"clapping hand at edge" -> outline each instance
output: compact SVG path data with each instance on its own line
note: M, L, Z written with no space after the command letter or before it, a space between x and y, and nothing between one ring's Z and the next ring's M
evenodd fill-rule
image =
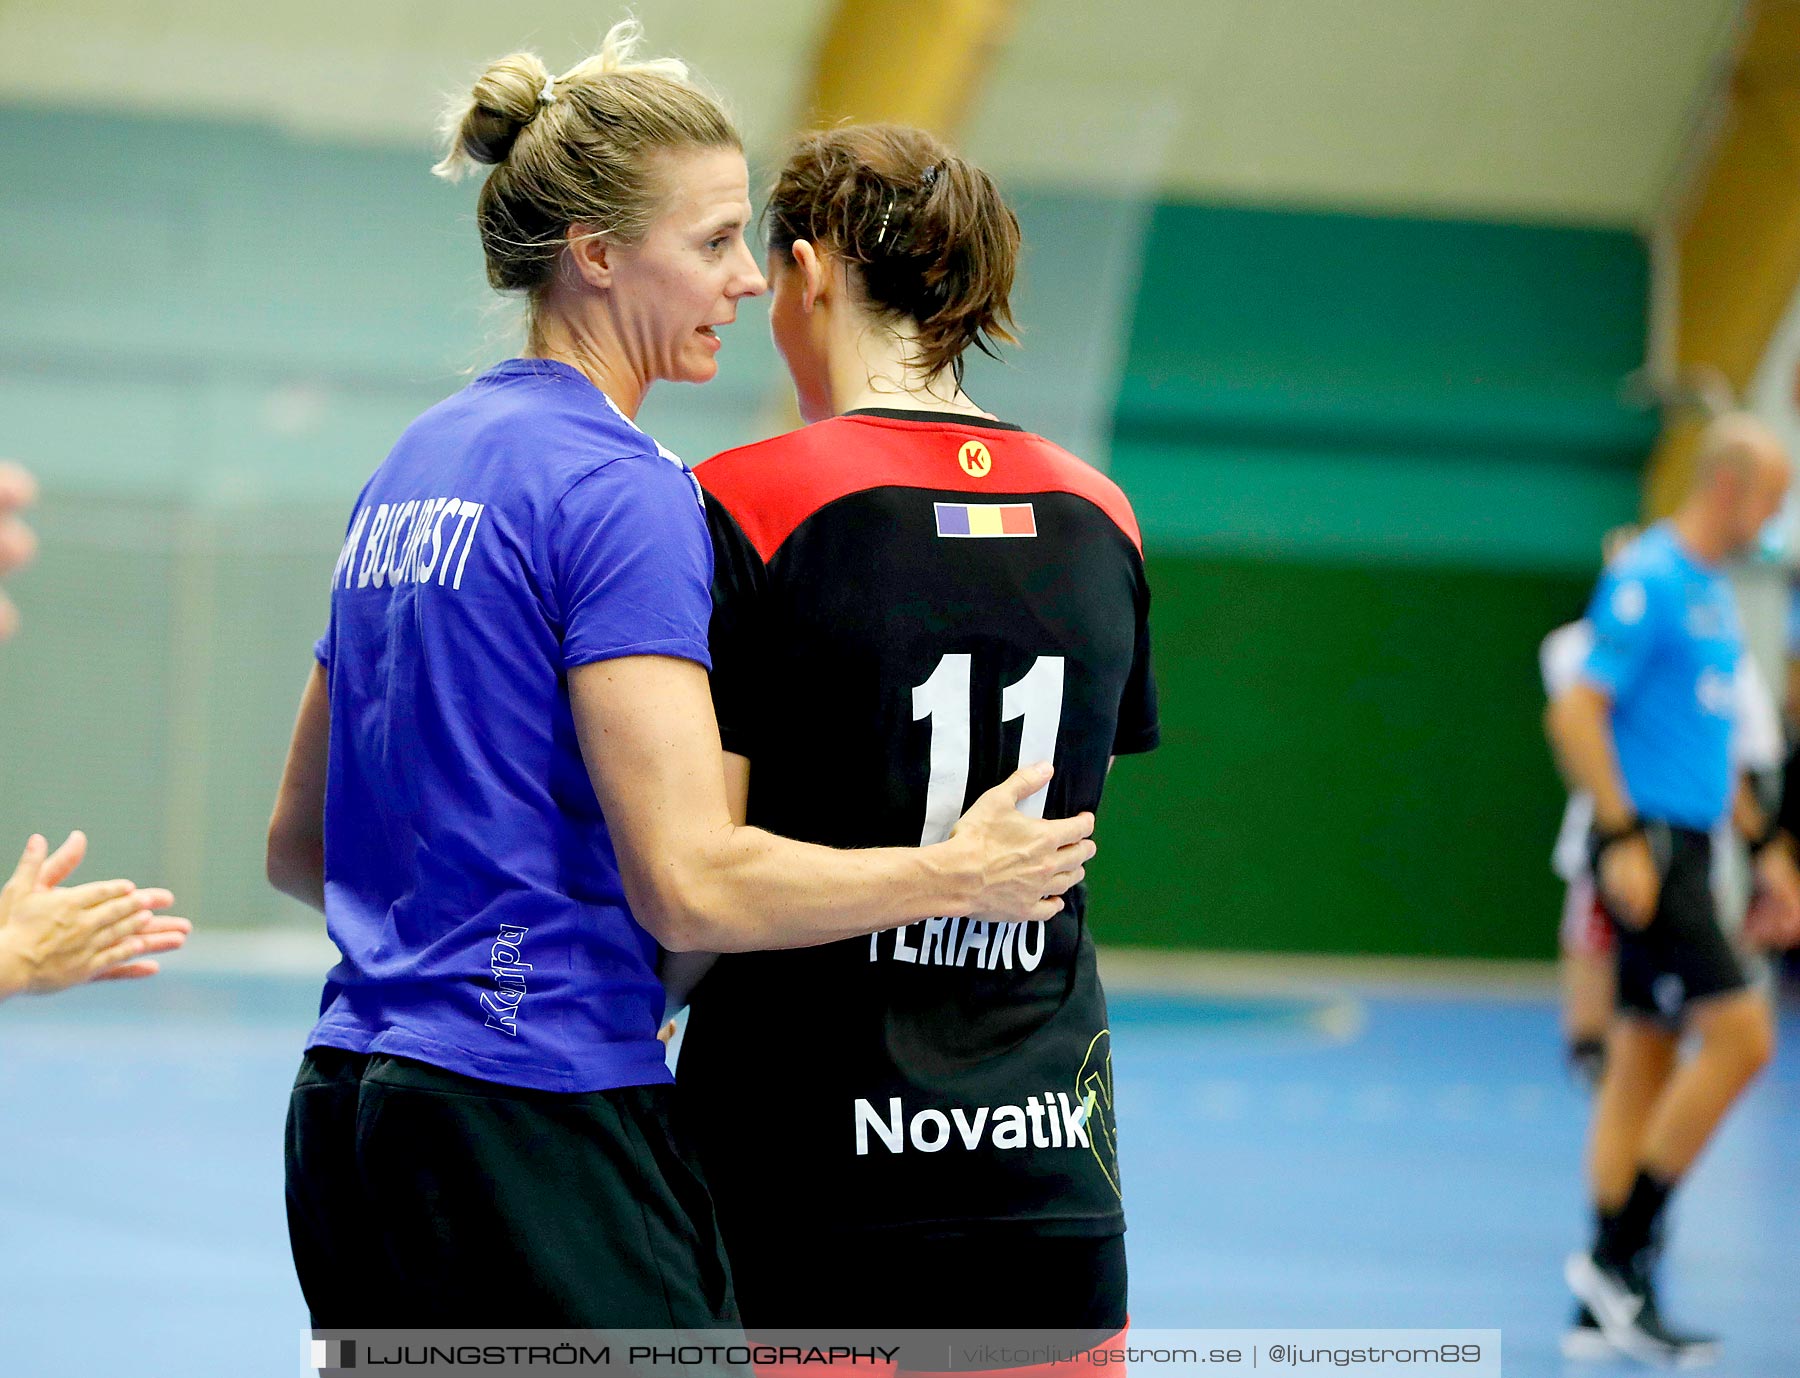
M161 969L153 954L179 949L192 929L188 919L154 913L173 904L173 894L161 888L140 888L124 878L69 887L62 885L86 856L87 838L77 830L52 854L41 834L30 837L13 875L0 890L0 998L17 993L51 993L91 981L146 978Z

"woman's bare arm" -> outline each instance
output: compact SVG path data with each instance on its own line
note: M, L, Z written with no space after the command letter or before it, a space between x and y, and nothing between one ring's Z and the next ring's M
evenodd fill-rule
M665 1019L673 1018L688 1002L693 991L717 960L718 954L709 950L678 953L664 952L659 965L659 974L665 989ZM723 760L728 811L733 825L742 826L746 823L750 765L749 758L730 752L723 752Z
M324 912L324 806L330 715L326 676L323 668L315 664L305 687L268 832L265 869L272 885L278 890Z
M1064 907L1060 896L1080 880L1093 853L1091 813L1044 823L1017 813L1016 803L1046 784L1049 767L1026 767L976 802L947 841L927 847L840 851L778 837L734 820L706 672L695 662L667 657L639 656L597 662L569 672L570 695L585 761L614 840L625 887L637 920L669 951L739 951L804 946L854 937L934 916L972 914L1012 921L1046 920Z

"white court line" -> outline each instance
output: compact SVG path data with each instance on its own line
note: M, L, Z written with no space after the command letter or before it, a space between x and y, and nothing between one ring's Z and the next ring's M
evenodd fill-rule
M1387 995L1431 999L1466 999L1474 996L1534 1002L1553 996L1557 989L1555 964L1548 962L1174 951L1162 949L1101 947L1098 966L1105 985L1112 990L1198 994L1281 994L1329 997L1351 989L1360 995Z
M1556 972L1551 962L1449 960L1426 958L1359 957L1197 952L1109 947L1099 949L1099 969L1107 986L1116 990L1199 994L1252 993L1331 996L1351 987L1359 992L1461 998L1473 995L1534 1000L1555 994ZM320 919L315 927L288 923L265 929L198 929L183 950L164 959L168 971L322 976L339 959Z

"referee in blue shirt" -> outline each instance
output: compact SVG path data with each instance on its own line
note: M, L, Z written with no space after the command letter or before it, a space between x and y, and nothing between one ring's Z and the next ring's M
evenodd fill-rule
M1776 434L1748 414L1715 419L1703 436L1692 489L1673 518L1651 527L1606 568L1588 611L1596 642L1578 681L1553 702L1549 727L1567 774L1596 799L1596 826L1591 848L1603 901L1618 931L1618 1005L1592 1128L1590 1167L1598 1223L1593 1250L1570 1258L1567 1277L1584 1308L1577 1323L1595 1324L1617 1349L1652 1362L1695 1364L1711 1357L1716 1341L1674 1329L1660 1319L1652 1277L1661 1217L1669 1197L1728 1110L1773 1053L1773 1020L1765 999L1749 989L1739 958L1720 928L1709 883L1711 830L1730 812L1755 857L1759 891L1745 933L1770 945L1792 941L1800 918L1800 888L1790 839L1765 814L1747 784L1734 781L1730 760L1735 676L1744 648L1738 608L1720 564L1748 550L1780 506L1790 481L1790 463ZM1690 1031L1698 1041L1692 1057L1679 1059L1679 1040Z

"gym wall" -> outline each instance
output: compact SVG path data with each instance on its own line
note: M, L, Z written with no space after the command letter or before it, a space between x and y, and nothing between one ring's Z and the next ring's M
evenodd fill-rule
M1556 899L1545 861L1560 799L1538 732L1537 638L1581 607L1601 530L1632 515L1651 423L1617 403L1616 383L1642 356L1643 247L1626 233L1130 202L1077 188L1009 187L1028 235L1019 304L1027 349L969 372L974 396L1110 467L1136 503L1148 546L1166 736L1160 753L1120 763L1107 798L1092 914L1102 941L1202 948L1548 956ZM0 656L0 839L81 825L95 837L92 871L167 882L205 925L312 922L261 879L262 829L354 492L411 417L514 348L516 313L486 290L472 220L473 192L429 177L430 154L307 140L255 125L0 106L0 239L0 452L28 461L44 482L40 562L13 584L27 624ZM758 303L746 303L714 385L653 392L644 424L693 461L778 425L780 376Z

